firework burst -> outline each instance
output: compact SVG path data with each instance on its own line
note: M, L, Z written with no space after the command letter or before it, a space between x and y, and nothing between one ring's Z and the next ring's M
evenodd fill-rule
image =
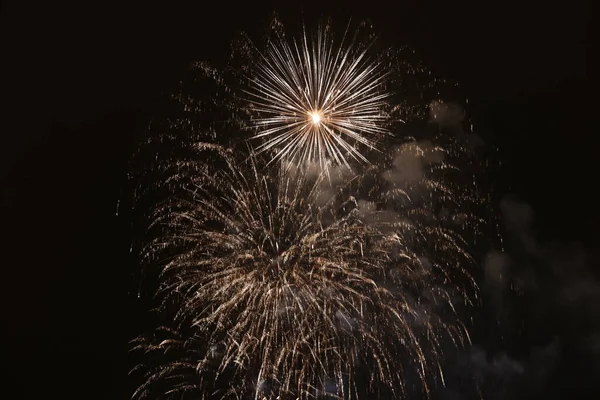
M136 204L149 222L143 253L148 276L158 275L159 297L168 326L136 341L136 349L149 353L140 368L145 376L134 398L305 399L326 396L345 399L397 398L408 394L407 381L414 384L413 375L427 394L431 385L443 377L441 365L446 340L457 346L470 340L458 317L459 309L476 297L477 289L469 271L473 263L467 248L482 221L475 216L480 200L473 176L461 168L471 162L470 151L463 141L435 129L429 140L409 138L396 125L426 132L428 105L439 91L439 83L414 84L411 77L430 75L423 67L409 67L397 52L388 51L390 97L383 89L380 64L366 61L366 46L337 46L325 29L312 41L288 44L280 34L256 60L255 47L246 38L234 47L240 58L222 69L196 63L193 77L174 99L184 112L153 124L154 134L141 145L137 159L152 158L137 174ZM367 160L360 149L374 149L389 128L397 138L384 144L386 151L372 153L371 163L362 162L350 169L350 162ZM238 133L250 130L263 142L256 148L239 149ZM209 82L199 93L188 88ZM423 105L428 89L436 93ZM245 76L255 76L248 88Z
M148 374L136 397L154 397L157 390L173 395L192 392L205 397L228 398L309 398L325 393L346 398L384 392L397 397L402 394L406 369L414 364L424 388L432 368L439 369L442 337L463 343L466 331L452 317L457 295L464 303L467 292L452 285L459 276L471 281L465 267L470 261L459 235L418 207L406 207L407 192L392 182L393 168L386 174L375 166L356 176L332 171L326 180L322 172L275 165L262 170L259 156L254 155L243 162L232 153L210 144L194 144L194 150L215 155L210 162L179 162L169 182L182 190L155 209L150 230L156 237L145 251L151 265L161 264L161 290L166 308L177 303L174 319L178 327L193 333L185 340L166 337L140 342L143 349L167 353L166 361ZM431 179L420 179L410 185L449 192ZM399 153L431 151L416 145ZM436 316L444 308L447 318Z
M322 28L313 40L309 40L305 30L301 41L288 41L281 33L272 39L253 72L250 88L247 93L254 115L252 126L255 131L254 138L264 138L257 151L273 150L275 154L272 160L285 159L293 164L318 163L323 170L329 163L350 167L349 159L365 163L369 162L360 149L376 149L378 140L386 133L385 99L389 95L383 88L385 72L380 63L370 61L367 55L369 46L359 46L355 39L351 41L346 40L346 34L338 45L327 29Z

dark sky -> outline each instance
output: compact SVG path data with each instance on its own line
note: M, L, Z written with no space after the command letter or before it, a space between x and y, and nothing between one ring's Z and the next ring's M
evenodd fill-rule
M503 192L516 194L535 214L533 226L526 231L538 242L581 243L584 254L599 243L597 202L594 189L597 154L591 128L591 95L586 78L588 4L583 1L554 2L412 1L386 2L276 2L265 4L196 1L184 6L156 5L151 2L40 2L6 1L0 14L2 116L0 120L0 225L4 290L1 315L8 362L2 362L13 398L33 398L43 393L61 398L126 399L127 341L139 331L140 311L132 299L127 224L115 215L134 133L145 128L154 98L177 82L188 61L223 56L236 29L257 32L265 26L274 10L279 11L285 23L295 23L303 13L308 23L323 14L343 23L352 15L355 19L370 18L387 43L410 42L434 71L459 81L468 96L477 134L500 149L503 166L496 177ZM586 273L597 276L586 263ZM525 237L521 228L515 236Z

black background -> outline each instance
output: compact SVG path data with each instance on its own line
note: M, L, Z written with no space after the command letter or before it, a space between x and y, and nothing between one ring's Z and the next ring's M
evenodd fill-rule
M10 398L33 398L46 395L58 398L117 399L129 397L127 342L140 331L144 312L136 303L127 222L115 214L135 133L145 129L155 98L175 85L190 60L220 57L228 51L230 38L238 29L256 33L265 27L273 11L278 10L285 24L297 24L303 12L307 23L322 15L344 24L351 15L356 19L370 18L386 42L410 42L433 71L459 81L469 97L469 111L477 133L500 150L503 165L493 175L501 192L515 193L535 209L535 231L539 238L581 242L588 249L598 244L598 209L595 195L597 149L591 128L592 105L586 77L587 2L546 2L416 1L384 2L297 2L264 4L196 1L181 5L146 2L4 2L0 24L1 49L0 210L2 298L3 375Z

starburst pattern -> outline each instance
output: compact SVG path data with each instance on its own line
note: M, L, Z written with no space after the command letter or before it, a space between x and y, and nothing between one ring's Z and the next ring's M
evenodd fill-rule
M250 89L247 93L256 115L252 122L255 131L254 138L263 138L264 142L258 147L258 151L274 150L273 160L284 159L294 164L317 163L324 169L330 163L350 167L349 158L367 164L367 159L361 152L361 148L376 149L378 140L386 133L385 99L389 95L383 88L385 72L380 63L370 61L368 57L369 46L361 48L353 41L343 40L338 45L326 29L321 29L317 37L310 41L305 31L301 41L289 42L284 36L278 35L270 42L267 50L254 70Z

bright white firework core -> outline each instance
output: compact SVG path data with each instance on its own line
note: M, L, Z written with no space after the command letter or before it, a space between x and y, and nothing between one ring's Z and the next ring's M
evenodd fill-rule
M318 125L320 122L322 118L320 113L319 111L315 111L309 114L311 117L313 124Z

